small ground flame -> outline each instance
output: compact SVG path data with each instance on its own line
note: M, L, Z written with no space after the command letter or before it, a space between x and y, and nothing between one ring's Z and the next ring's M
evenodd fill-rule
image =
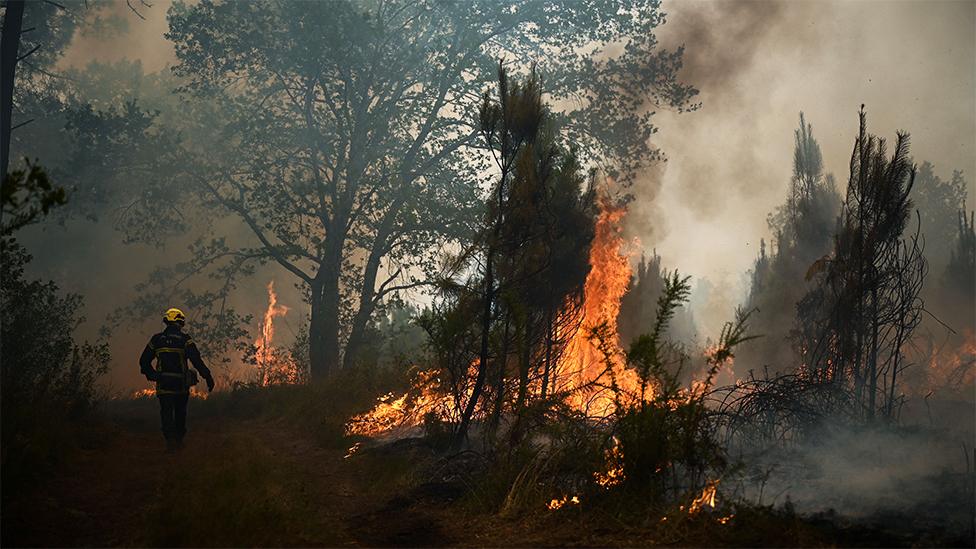
M548 510L556 510L562 508L568 504L575 505L579 505L580 501L578 496L574 495L575 496L564 496L560 499L552 499L547 505Z
M605 488L610 488L620 483L624 480L623 457L623 453L619 439L613 436L613 446L605 451L605 460L606 466L604 471L598 471L593 473L594 479L599 485Z
M688 513L693 515L697 513L706 506L714 508L716 504L716 495L719 482L717 479L712 481L708 481L702 493L692 501L688 508Z

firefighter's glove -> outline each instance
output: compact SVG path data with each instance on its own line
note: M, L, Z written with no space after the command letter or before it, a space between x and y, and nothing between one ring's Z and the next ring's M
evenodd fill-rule
M158 375L154 372L148 372L144 374L148 381L153 382L159 381L158 380Z
M214 381L212 377L207 377L205 380L207 385L208 391L208 392L212 391L215 385Z

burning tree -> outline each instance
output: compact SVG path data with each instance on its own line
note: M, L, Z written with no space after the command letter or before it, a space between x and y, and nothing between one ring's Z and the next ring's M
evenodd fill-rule
M272 280L267 286L269 302L261 323L261 334L254 344L254 357L258 370L259 379L262 386L277 384L291 384L303 382L307 374L299 368L299 363L291 356L273 344L275 333L274 318L279 317L284 317L290 309L286 306L278 304L278 296L274 289L274 284Z
M193 190L175 210L201 202L243 223L254 241L199 258L194 267L274 261L294 276L307 292L310 313L309 354L313 376L355 363L375 311L402 290L425 284L435 254L443 243L467 238L487 169L477 122L467 115L477 112L481 91L493 78L499 57L523 71L536 59L552 83L547 93L568 107L559 114L561 132L573 134L589 160L626 179L659 155L648 141L655 131L647 104L690 110L696 90L676 81L682 51L660 50L653 30L664 21L658 0L611 0L549 3L523 0L516 2L336 2L332 3L224 2L176 3L170 12L170 33L179 61L174 71L188 81L183 91L213 117L197 123L215 130L202 151L190 146L180 153L185 180Z
M544 398L555 375L555 365L567 341L565 327L577 320L588 266L584 252L592 238L593 188L582 194L581 168L576 152L559 149L552 115L543 103L540 83L534 72L524 83L510 82L506 69L499 67L498 100L485 93L480 111L480 130L500 173L487 209L488 213L474 244L456 259L451 269L455 276L475 261L475 274L466 284L448 284L477 303L480 319L476 375L457 427L457 440L462 441L490 376L494 424L499 420L509 392L509 379L516 379L512 409L520 414L527 402L531 385ZM497 349L491 349L493 336L501 341ZM512 366L517 375L509 376Z
M848 411L855 417L871 420L877 416L892 419L897 410L899 375L906 366L904 349L921 319L922 303L919 296L926 271L918 232L902 237L909 220L912 205L909 195L914 182L915 168L909 161L909 134L899 132L892 155L889 159L885 140L867 133L866 116L862 108L860 115L860 130L853 149L847 194L833 253L813 264L807 276L817 278L817 286L799 302L796 339L803 362L804 373L813 379L849 391L854 408Z

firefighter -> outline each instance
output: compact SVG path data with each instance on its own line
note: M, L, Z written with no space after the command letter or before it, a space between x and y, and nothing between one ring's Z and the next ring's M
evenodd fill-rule
M190 336L182 331L185 321L185 314L178 308L169 308L163 318L166 328L152 337L143 352L139 361L141 373L150 381L155 382L157 395L160 405L162 431L166 441L167 452L180 449L186 429L185 424L190 387L196 384L196 373L188 368L187 360L207 383L208 392L214 389L214 381L211 373L204 363L196 346ZM152 363L155 358L156 363L154 368Z

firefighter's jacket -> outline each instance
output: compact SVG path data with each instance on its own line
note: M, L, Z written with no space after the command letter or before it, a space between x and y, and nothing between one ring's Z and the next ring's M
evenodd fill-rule
M166 326L164 331L153 336L145 348L139 360L141 373L151 379L156 379L156 394L188 394L191 383L191 374L187 364L188 360L204 379L211 379L211 373L204 363L196 346L189 335L182 332L180 326L173 324ZM155 358L155 369L152 363Z

